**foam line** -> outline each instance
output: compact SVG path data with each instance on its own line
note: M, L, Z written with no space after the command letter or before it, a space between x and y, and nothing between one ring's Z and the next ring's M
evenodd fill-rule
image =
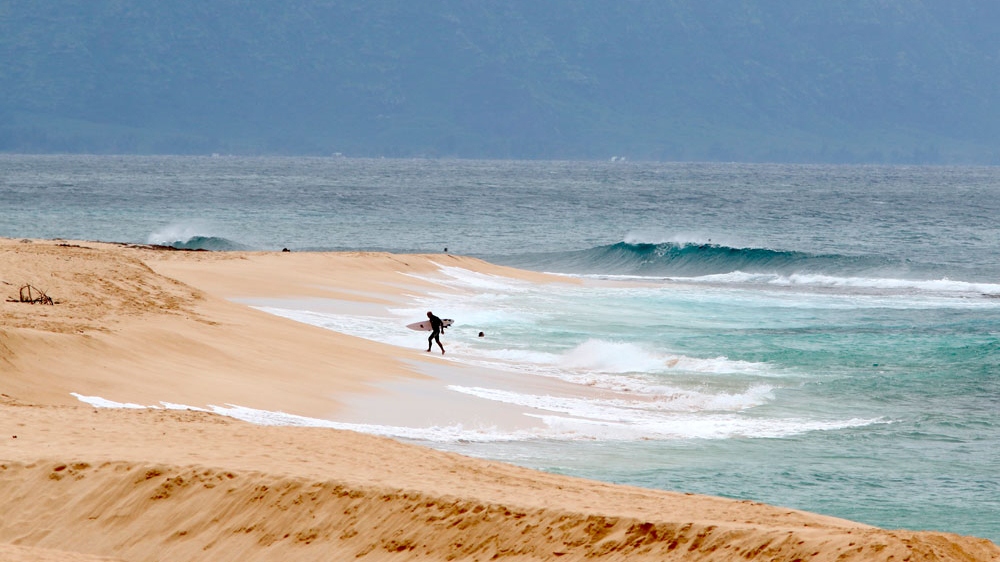
M476 442L483 443L534 440L594 440L599 439L628 441L658 439L717 439L737 437L783 437L813 431L827 431L874 424L883 420L854 419L839 421L818 421L787 419L754 419L731 414L702 416L689 414L671 417L655 417L648 415L626 419L616 418L611 409L589 406L587 417L528 413L544 422L546 428L503 431L494 426L467 427L459 423L445 426L413 427L344 423L273 411L255 409L229 404L223 406L211 405L206 409L161 402L161 408L206 411L263 426L317 427L352 431L389 437L441 443ZM107 408L155 408L159 407L115 402L99 397L70 393L78 399L94 407ZM567 414L574 409L566 407ZM528 402L537 400L529 397Z

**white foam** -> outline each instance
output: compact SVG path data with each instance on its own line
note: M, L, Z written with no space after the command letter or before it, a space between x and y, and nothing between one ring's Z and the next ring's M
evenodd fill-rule
M188 410L209 412L264 426L317 427L352 431L389 437L437 442L476 442L513 441L539 438L538 433L528 430L501 432L492 427L464 427L461 423L448 426L414 427L346 423L308 417L276 411L261 410L229 404L222 406L212 405L207 408L201 408L172 403L161 402L159 406L146 406L137 404L116 402L95 396L87 396L76 393L71 393L76 398L95 407L103 408L156 409Z
M608 342L595 339L590 339L565 353L559 360L560 366L570 369L584 369L610 373L651 372L667 369L667 362L663 357L647 352L637 345L629 343L615 342Z
M1000 295L1000 284L958 281L945 278L934 280L917 280L893 278L845 277L817 274L808 274L800 273L787 275L768 273L748 273L740 271L728 273L702 276L693 278L662 278L682 280L686 282L698 282L740 284L760 284L790 287L845 288L858 289L887 290L899 291L908 290L932 293L962 293Z
M552 429L579 439L635 441L640 440L696 439L763 438L781 438L814 431L830 431L870 425L881 420L852 419L841 421L814 421L794 419L760 419L730 414L728 415L696 416L689 415L635 423L628 423L556 416L538 416Z
M673 292L675 298L685 295L695 298L716 298L729 288L735 297L742 286L785 288L803 290L793 299L784 298L782 306L790 307L837 308L880 307L901 309L914 308L959 307L964 308L996 306L1000 301L988 297L1000 297L1000 284L958 281L945 278L934 280L915 280L890 278L842 277L814 274L749 273L735 270L734 272L693 277L587 274L572 275L578 278L605 281L630 281L650 283L662 283ZM695 293L690 290L695 286L701 287L710 286L718 291ZM811 289L833 289L837 292L812 292ZM754 296L759 299L767 299L768 295L762 292Z
M146 409L147 406L131 403L121 403L108 400L100 397L92 396L86 396L73 392L69 393L79 400L97 408L113 408L136 409Z
M665 412L741 411L763 404L773 399L772 388L766 385L755 386L740 394L711 394L674 388L653 396L642 396L635 399L613 398L585 398L566 396L538 395L519 393L506 390L449 385L450 390L489 400L584 418L611 420L628 420L638 421L658 417Z
M840 277L814 274L794 274L786 277L779 277L771 282L775 284L802 285L832 287L867 288L882 289L913 289L921 291L937 293L965 293L1000 294L1000 284L984 283L976 283L952 280L945 278L934 280L913 280L889 278Z
M584 370L605 373L661 373L673 370L680 370L704 373L755 373L766 370L765 364L742 361L734 361L722 356L711 358L696 358L650 351L639 345L625 342L612 342L596 339L591 339L569 350L558 359L558 366L568 369Z
M772 377L768 364L733 360L722 356L713 358L698 358L648 351L635 344L589 340L560 354L517 349L469 350L468 354L476 353L474 357L467 356L457 360L473 366L554 378L584 386L651 395L669 394L676 389L665 385L672 377L682 375L739 375L755 377Z
M281 412L254 409L230 404L223 406L212 405L205 409L164 402L159 406L148 406L110 401L103 398L72 393L78 399L95 407L106 408L147 408L186 409L212 412L258 425L273 426L316 427L353 431L382 436L438 443L523 441L528 440L622 440L627 441L657 439L717 439L737 437L782 437L812 431L832 430L873 424L881 420L812 421L808 420L755 418L731 414L653 416L650 412L624 417L615 415L615 403L587 405L588 416L573 416L572 400L548 402L543 398L525 398L521 400L548 406L549 410L562 408L572 415L527 414L542 421L546 427L535 429L502 430L494 426L465 427L461 424L443 426L413 427L346 423L307 417ZM483 391L484 398L491 393Z

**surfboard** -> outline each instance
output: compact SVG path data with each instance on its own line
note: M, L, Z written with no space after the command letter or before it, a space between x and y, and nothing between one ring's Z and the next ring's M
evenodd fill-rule
M431 323L428 319L423 321L417 322L406 325L407 328L418 331L432 331ZM444 328L450 327L455 321L451 319L442 319L442 323Z

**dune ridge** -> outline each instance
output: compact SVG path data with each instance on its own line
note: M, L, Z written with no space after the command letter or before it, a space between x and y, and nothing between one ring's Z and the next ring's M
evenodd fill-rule
M697 522L655 521L557 509L528 508L389 488L350 487L340 483L200 467L107 462L94 467L88 463L38 460L31 465L2 465L3 488L46 489L53 501L67 503L58 509L32 499L3 498L7 506L20 514L19 521L37 530L12 540L95 551L108 548L125 559L160 560L314 560L318 551L335 559L364 558L373 560L418 557L437 559L473 559L578 560L596 557L636 560L704 559L725 560L868 560L900 554L901 559L952 560L990 560L988 545L964 544L954 536L920 537L913 533L877 533L839 529L802 530Z

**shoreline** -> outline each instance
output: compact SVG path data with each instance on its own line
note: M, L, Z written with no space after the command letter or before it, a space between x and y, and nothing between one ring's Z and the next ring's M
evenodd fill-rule
M311 560L324 554L375 560L452 559L577 560L590 557L637 560L788 560L953 559L1000 560L1000 548L987 540L936 532L888 531L844 520L752 502L621 486L538 472L337 429L259 426L208 413L186 410L96 409L78 402L70 392L126 403L157 404L161 401L198 407L228 404L323 418L334 412L360 422L375 402L400 409L416 388L447 384L461 369L431 354L367 341L261 312L240 301L322 298L384 307L433 286L406 273L433 274L438 263L538 283L565 283L571 280L510 269L455 255L397 255L377 253L184 252L108 243L4 239L0 241L0 285L5 291L0 328L0 425L10 435L0 435L0 499L15 515L0 522L0 558L16 559L28 547L41 559L50 551L126 560ZM6 302L24 282L42 289L55 300L54 306ZM425 405L430 413L448 406L447 397L436 396ZM510 423L524 422L510 411Z

